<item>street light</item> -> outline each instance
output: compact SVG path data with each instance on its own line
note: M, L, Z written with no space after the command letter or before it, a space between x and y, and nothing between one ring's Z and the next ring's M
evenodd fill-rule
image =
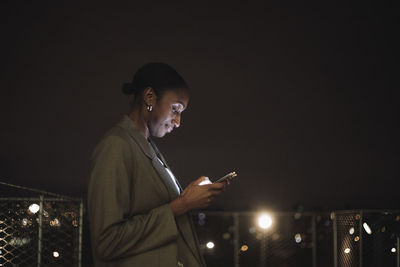
M263 213L259 215L258 219L258 223L259 227L265 230L271 227L272 223L272 218L269 214Z

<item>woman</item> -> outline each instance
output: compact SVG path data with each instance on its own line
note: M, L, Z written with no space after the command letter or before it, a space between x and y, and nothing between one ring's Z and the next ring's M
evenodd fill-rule
M206 266L200 252L197 237L187 211L207 207L215 196L221 193L226 183L210 183L207 177L203 176L192 182L183 192L165 160L151 139L153 137L162 137L180 125L182 112L187 108L189 97L188 87L182 77L171 66L160 63L150 63L140 68L134 76L132 83L123 85L123 93L133 95L129 114L106 134L94 150L88 189L88 203L91 235L95 266L136 266L140 267L173 266L197 267ZM206 186L198 184L207 182Z

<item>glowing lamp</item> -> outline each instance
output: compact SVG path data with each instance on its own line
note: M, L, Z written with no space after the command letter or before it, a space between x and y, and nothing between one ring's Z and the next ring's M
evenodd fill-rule
M267 229L271 227L272 223L272 217L270 215L266 214L261 214L258 218L258 223L259 227L263 229Z

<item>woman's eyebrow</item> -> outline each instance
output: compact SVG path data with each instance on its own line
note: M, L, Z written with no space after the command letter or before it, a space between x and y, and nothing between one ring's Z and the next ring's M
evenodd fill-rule
M181 101L177 101L178 104L181 104L183 108L185 108L185 104Z

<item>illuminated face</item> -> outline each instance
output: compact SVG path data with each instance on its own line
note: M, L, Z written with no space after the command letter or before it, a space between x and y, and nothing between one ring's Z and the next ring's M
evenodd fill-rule
M148 123L148 127L150 132L150 135L156 137L162 137L166 134L171 132L175 127L180 127L181 117L181 113L186 109L189 99L186 93L182 92L179 90L168 90L162 94L161 100L160 98L153 107Z

